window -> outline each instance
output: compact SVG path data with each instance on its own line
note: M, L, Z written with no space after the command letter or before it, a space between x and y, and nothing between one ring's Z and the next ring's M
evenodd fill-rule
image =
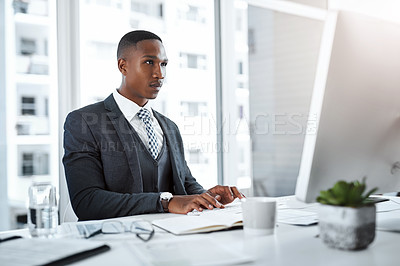
M236 9L236 31L240 32L241 30L242 32L244 23L243 18L246 17L245 14L241 14L246 12L245 11L245 10L240 9Z
M28 188L31 183L36 181L50 182L58 188L59 168L59 133L60 127L58 117L58 92L57 33L57 4L62 1L40 0L9 0L1 1L0 8L1 19L0 28L0 88L0 156L1 160L0 185L0 230L16 229L22 225L17 223L16 213L22 214L26 212L26 201Z
M199 12L198 7L195 7L190 5L189 4L188 9L186 13L186 17L188 20L197 21L199 16Z
M79 1L81 14L80 19L80 106L84 106L104 99L121 85L121 74L117 67L116 51L119 40L123 35L132 30L141 29L152 31L162 38L169 61L166 81L154 103L156 110L166 115L177 124L181 132L188 163L192 173L199 183L206 187L211 187L217 184L217 161L215 148L216 144L216 99L214 23L214 0L195 1L189 0L170 1L160 0L131 0L123 1L124 9L107 12L93 0L88 6L87 1ZM189 152L193 148L201 151ZM200 152L202 157L196 156ZM103 19L106 13L107 20ZM102 29L94 32L93 29ZM184 47L184 51L178 50Z
M30 151L32 152L23 152L22 154L21 175L22 176L27 177L25 176L42 175L46 175L49 173L48 160L49 158L47 153L39 151L34 151L36 152Z
M91 49L89 50L90 54L90 56L95 57L96 55L99 60L100 60L104 58L109 58L111 53L112 55L114 51L115 53L116 48L115 44L111 43L95 41L91 42L89 42L88 45Z
M191 21L198 23L206 23L207 17L205 16L206 8L198 6L195 6L191 4L186 4L188 5L178 5L177 8L179 8L179 13L178 18L183 19Z
M180 54L181 60L181 67L184 68L189 68L205 70L207 66L206 57L205 55L192 54L188 53L182 53Z
M49 103L48 98L45 98L44 114L44 116L48 117L49 115Z
M163 3L160 3L160 1L145 1L131 0L131 11L134 13L132 14L137 13L154 18L163 18Z
M31 55L35 53L36 53L37 48L36 46L36 42L34 39L22 38L21 37L20 52L23 55Z
M34 97L22 97L21 102L21 114L24 115L34 115L36 114L36 110L35 99Z
M34 174L34 170L33 153L23 153L22 168L22 175L25 176L30 176Z
M238 74L241 75L243 74L243 62L239 61L241 62L238 62Z
M193 149L189 149L189 154L188 159L190 164L207 164L207 159L203 154L202 150L198 148L191 148Z
M162 18L163 16L163 4L161 3L158 5L159 9L159 17Z
M131 10L135 12L146 14L148 15L149 13L149 7L147 3L143 3L132 0L131 3Z
M205 102L181 102L182 111L181 114L183 116L188 116L192 117L199 116L207 116L207 103Z
M239 105L238 111L238 115L239 119L243 119L244 117L244 106L243 105Z
M256 46L255 43L255 34L254 29L253 29L249 27L248 32L248 42L249 54L251 54L255 53Z
M237 84L237 88L243 89L244 87L245 89L245 85L244 82L238 82Z

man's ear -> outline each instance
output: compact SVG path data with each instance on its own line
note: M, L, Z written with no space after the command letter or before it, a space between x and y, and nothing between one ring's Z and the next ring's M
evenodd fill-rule
M127 68L126 64L126 60L122 58L118 59L118 68L120 72L124 75L128 74L127 73L126 66Z

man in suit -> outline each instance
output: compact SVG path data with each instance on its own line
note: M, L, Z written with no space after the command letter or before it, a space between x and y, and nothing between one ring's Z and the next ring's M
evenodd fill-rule
M119 70L122 74L121 86L103 101L75 110L68 115L64 127L64 146L65 152L63 160L68 188L73 209L80 220L101 219L147 213L163 212L186 213L195 209L200 211L204 209L223 208L223 205L243 196L236 187L218 186L205 190L193 177L185 161L182 139L177 126L165 116L152 109L152 99L156 98L163 84L168 60L161 39L156 35L147 31L132 31L123 36L119 43L117 54Z

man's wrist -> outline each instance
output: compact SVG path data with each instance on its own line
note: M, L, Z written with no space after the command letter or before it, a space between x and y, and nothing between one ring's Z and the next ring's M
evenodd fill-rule
M162 192L160 195L160 199L164 212L169 212L169 203L173 197L173 195L169 192Z

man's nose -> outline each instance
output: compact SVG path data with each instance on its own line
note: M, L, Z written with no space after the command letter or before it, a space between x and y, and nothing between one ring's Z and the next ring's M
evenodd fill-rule
M163 79L165 78L165 70L160 64L156 64L154 68L153 75L154 78Z

